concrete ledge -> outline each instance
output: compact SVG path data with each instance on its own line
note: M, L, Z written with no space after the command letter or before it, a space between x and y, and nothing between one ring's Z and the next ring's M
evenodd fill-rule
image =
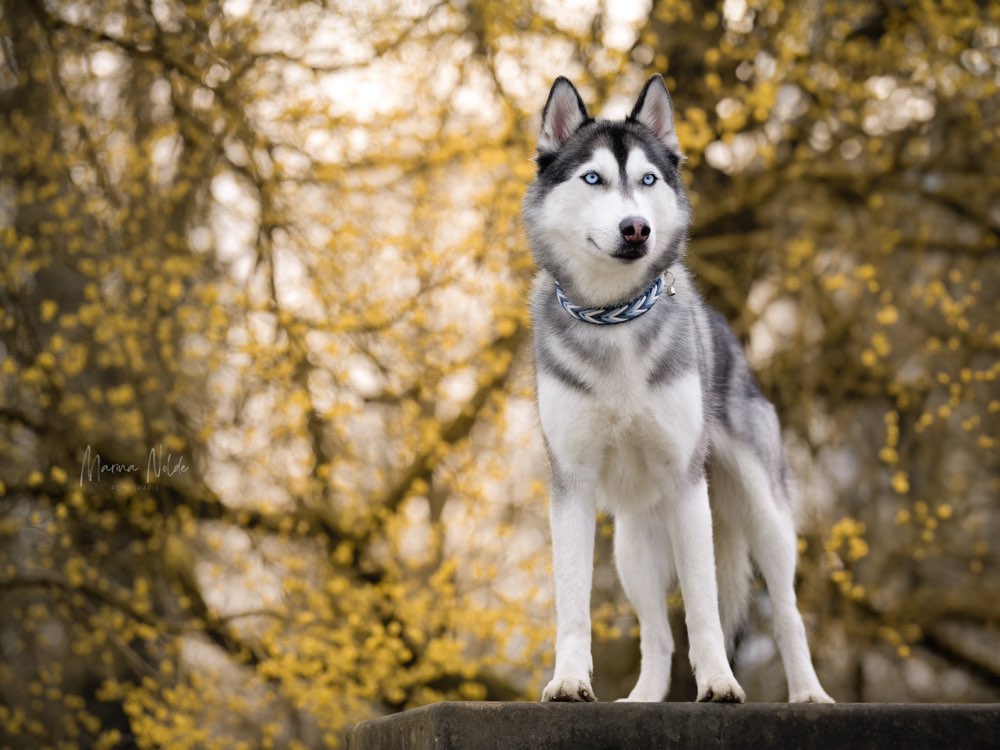
M591 704L444 702L354 725L348 736L348 750L641 750L665 748L690 748L700 750L723 748L838 750L948 748L1000 748L1000 704L843 704L831 705L667 703L653 704L598 703Z

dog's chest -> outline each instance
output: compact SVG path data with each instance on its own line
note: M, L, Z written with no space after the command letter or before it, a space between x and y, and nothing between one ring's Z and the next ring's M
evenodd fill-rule
M685 436L693 430L696 422L700 429L701 394L696 372L692 371L672 382L654 387L649 383L643 367L636 367L634 371L630 369L604 377L595 385L590 414L592 428L606 434L609 442L626 448L655 445L659 451L668 451L672 444L687 442Z
M655 427L658 422L655 412L663 405L681 396L685 384L654 382L650 376L654 366L646 348L637 337L624 336L620 341L603 342L601 352L603 356L598 365L588 368L587 379L592 386L592 396L597 408L614 431L624 433L644 432Z
M599 496L603 504L613 512L654 501L663 491L684 476L703 434L700 389L694 371L661 389L653 390L645 383L633 383L634 389L631 393L626 390L618 391L616 397L594 412L590 425L585 428L593 434L605 436L599 469Z
M629 424L643 417L656 397L648 382L646 363L630 351L610 360L607 368L594 374L594 391L595 399L605 406L611 418L617 423Z
M641 320L619 326L583 327L559 331L557 324L540 325L542 361L539 371L539 405L543 428L557 465L595 468L602 496L610 506L626 498L655 497L665 482L687 475L687 467L703 439L704 419L699 369L688 337L684 335L683 317L678 315L668 320Z
M602 369L591 373L592 390L587 408L582 411L580 429L605 443L605 467L613 473L632 474L639 472L648 475L656 469L684 460L700 438L703 425L701 387L696 369L692 368L666 382L650 383L650 364L634 341L625 343L615 357L609 357Z

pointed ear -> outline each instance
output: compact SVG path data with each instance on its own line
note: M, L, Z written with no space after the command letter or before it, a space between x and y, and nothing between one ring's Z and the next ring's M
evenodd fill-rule
M648 80L639 96L634 108L628 119L643 124L672 151L680 155L679 144L675 130L673 109L670 97L661 74L656 74Z
M554 82L542 115L542 125L537 146L539 154L550 153L558 150L581 125L589 119L586 109L576 89L568 79L560 76Z

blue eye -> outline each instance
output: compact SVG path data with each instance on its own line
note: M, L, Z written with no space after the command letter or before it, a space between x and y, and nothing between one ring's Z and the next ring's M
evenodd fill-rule
M642 183L647 186L651 186L656 182L658 178L652 173L646 173L642 179Z
M594 171L590 171L583 175L582 178L587 184L592 185L596 185L600 183L601 179L599 175Z

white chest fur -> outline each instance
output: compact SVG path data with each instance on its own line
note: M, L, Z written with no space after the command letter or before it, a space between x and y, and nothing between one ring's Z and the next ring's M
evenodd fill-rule
M669 383L652 386L647 382L647 368L634 361L632 356L625 356L598 370L592 367L586 376L591 392L581 392L542 372L538 384L539 407L543 430L561 471L583 472L596 487L599 501L611 511L625 506L633 508L655 502L672 483L684 480L693 456L701 442L704 427L701 391L697 370L692 369Z

